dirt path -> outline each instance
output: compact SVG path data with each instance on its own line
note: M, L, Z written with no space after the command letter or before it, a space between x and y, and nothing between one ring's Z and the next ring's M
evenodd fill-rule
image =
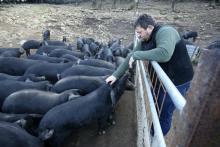
M82 128L78 130L78 133L73 134L73 135L70 139L65 146L66 147L135 147L136 145L136 135L137 137L136 130L136 111L134 93L133 91L125 91L125 92L121 98L116 108L115 116L116 124L116 125L108 127L106 131L106 134L102 135L97 135L97 125L95 124Z
M129 4L121 6L118 9L110 10L111 4L107 3L103 6L102 10L92 10L89 3L84 3L79 6L71 5L60 5L38 4L31 4L9 5L0 7L0 32L1 36L0 41L0 47L4 47L19 46L20 41L25 39L41 39L41 32L46 29L51 29L52 38L61 40L62 36L67 36L70 42L74 42L77 37L81 36L94 38L98 41L105 42L115 37L124 39L124 44L128 44L133 39L133 29L132 24L136 17L134 10L128 10ZM178 13L171 12L169 3L165 2L154 2L146 1L148 2L141 3L138 10L139 13L148 13L155 17L158 22L173 25L181 32L189 30L194 30L198 31L200 38L198 44L204 48L209 42L213 41L220 36L220 22L219 18L220 10L219 8L215 9L208 7L208 3L195 3L190 2L184 3L178 3L176 6Z
M60 5L38 4L25 4L0 6L0 47L19 47L19 43L21 40L34 39L41 40L41 34L43 30L47 29L51 30L51 38L54 39L61 40L62 36L66 36L69 42L75 43L76 37L91 37L101 42L106 42L113 38L123 38L123 45L128 45L133 39L133 29L132 25L137 15L133 10L127 10L130 6L129 4L121 6L119 8L112 10L110 9L111 5L110 3L106 3L101 10L95 10L90 8L90 3L86 3L78 6L72 5ZM165 2L155 2L147 1L140 4L138 11L139 13L147 13L153 16L158 22L162 23L169 24L175 27L181 32L192 30L198 31L199 35L198 44L201 47L205 47L211 42L220 37L220 8L218 7L215 9L208 7L208 3L201 3L191 2L179 3L175 6L178 13L171 12L169 3ZM131 96L123 96L123 102L119 106L120 111L116 114L121 117L117 119L120 125L116 125L107 136L110 136L112 140L109 140L103 137L102 139L93 140L93 146L101 145L103 147L113 146L113 144L118 147L121 146L134 146L135 140L128 143L128 139L133 139L134 131L132 126L134 122L130 122L126 125L126 121L129 117L128 114L130 106L124 107L125 105L129 105L134 102ZM81 138L76 142L76 146L89 146L85 143L93 137L84 131L80 135L88 136L85 138ZM116 138L114 133L119 134L122 138ZM123 138L124 134L129 134L129 138ZM134 110L133 105L131 110ZM119 130L123 127L122 131Z

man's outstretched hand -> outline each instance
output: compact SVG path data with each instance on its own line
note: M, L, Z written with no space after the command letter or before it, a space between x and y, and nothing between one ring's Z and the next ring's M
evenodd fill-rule
M109 83L111 85L115 83L117 79L115 76L112 75L107 78L105 79L107 80L105 80L107 84Z

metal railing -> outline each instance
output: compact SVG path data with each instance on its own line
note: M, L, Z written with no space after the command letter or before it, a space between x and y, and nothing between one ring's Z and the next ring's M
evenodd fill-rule
M166 146L159 120L160 116L166 96L168 93L176 108L181 111L186 103L185 99L178 90L161 68L158 63L154 61L150 62L137 61L136 72L136 99L137 103L138 127L138 146L147 147L166 147ZM162 102L158 104L158 99L161 91L163 91ZM152 128L154 132L152 136Z
M181 111L186 103L185 99L178 90L157 62L153 61L149 62L145 62L138 60L136 66L136 77L135 75L136 94L137 118L138 128L137 147L166 147L164 138L159 120L160 116L163 106L164 101L168 93L176 108ZM163 93L162 98L162 102L158 103L158 99L161 95L161 91ZM134 41L137 41L136 37ZM153 129L153 134L152 132Z
M143 118L140 123L143 123L143 133L140 138L140 140L143 140L143 144L141 146L147 147L156 146L160 147L164 147L166 146L159 121L159 116L158 118L157 111L155 105L153 96L151 91L151 87L149 83L149 79L147 79L143 64L142 60L137 62L136 77L136 88L137 86L136 98L141 100L141 116ZM154 135L152 138L151 133L151 129L152 125L154 129ZM139 106L136 107L139 109ZM137 110L138 113L140 110Z
M197 60L195 59L199 58L201 51L200 47L196 45L191 45L187 44L186 46L188 54L191 60L192 61Z

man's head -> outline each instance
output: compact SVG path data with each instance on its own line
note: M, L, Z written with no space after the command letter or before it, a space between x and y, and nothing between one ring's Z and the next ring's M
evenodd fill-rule
M143 40L147 40L149 39L152 32L154 28L154 27L156 24L152 17L151 16L146 14L141 14L143 15L139 16L135 22L134 27L137 34L139 38Z

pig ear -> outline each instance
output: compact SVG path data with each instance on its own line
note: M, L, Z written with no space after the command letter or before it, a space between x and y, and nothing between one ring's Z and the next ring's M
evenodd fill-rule
M25 119L20 119L15 122L14 123L18 125L22 128L24 128L26 126L27 122Z
M76 94L71 93L70 95L69 93L68 101L73 100L80 97L82 95Z
M44 141L49 139L53 136L54 132L54 130L52 129L48 129L44 130L44 131L40 133L38 137L42 140Z
M20 47L19 50L19 51L22 55L25 51L23 47Z
M114 107L116 103L116 98L114 88L112 88L110 92L111 102L112 100L112 106Z
M62 79L61 78L61 74L58 74L56 75L58 80Z
M51 91L53 87L53 85L49 83L46 84L46 89L47 91Z
M21 46L28 40L22 40L21 42L20 40L20 44Z
M34 82L30 80L30 78L28 78L24 81L28 83L32 82Z

